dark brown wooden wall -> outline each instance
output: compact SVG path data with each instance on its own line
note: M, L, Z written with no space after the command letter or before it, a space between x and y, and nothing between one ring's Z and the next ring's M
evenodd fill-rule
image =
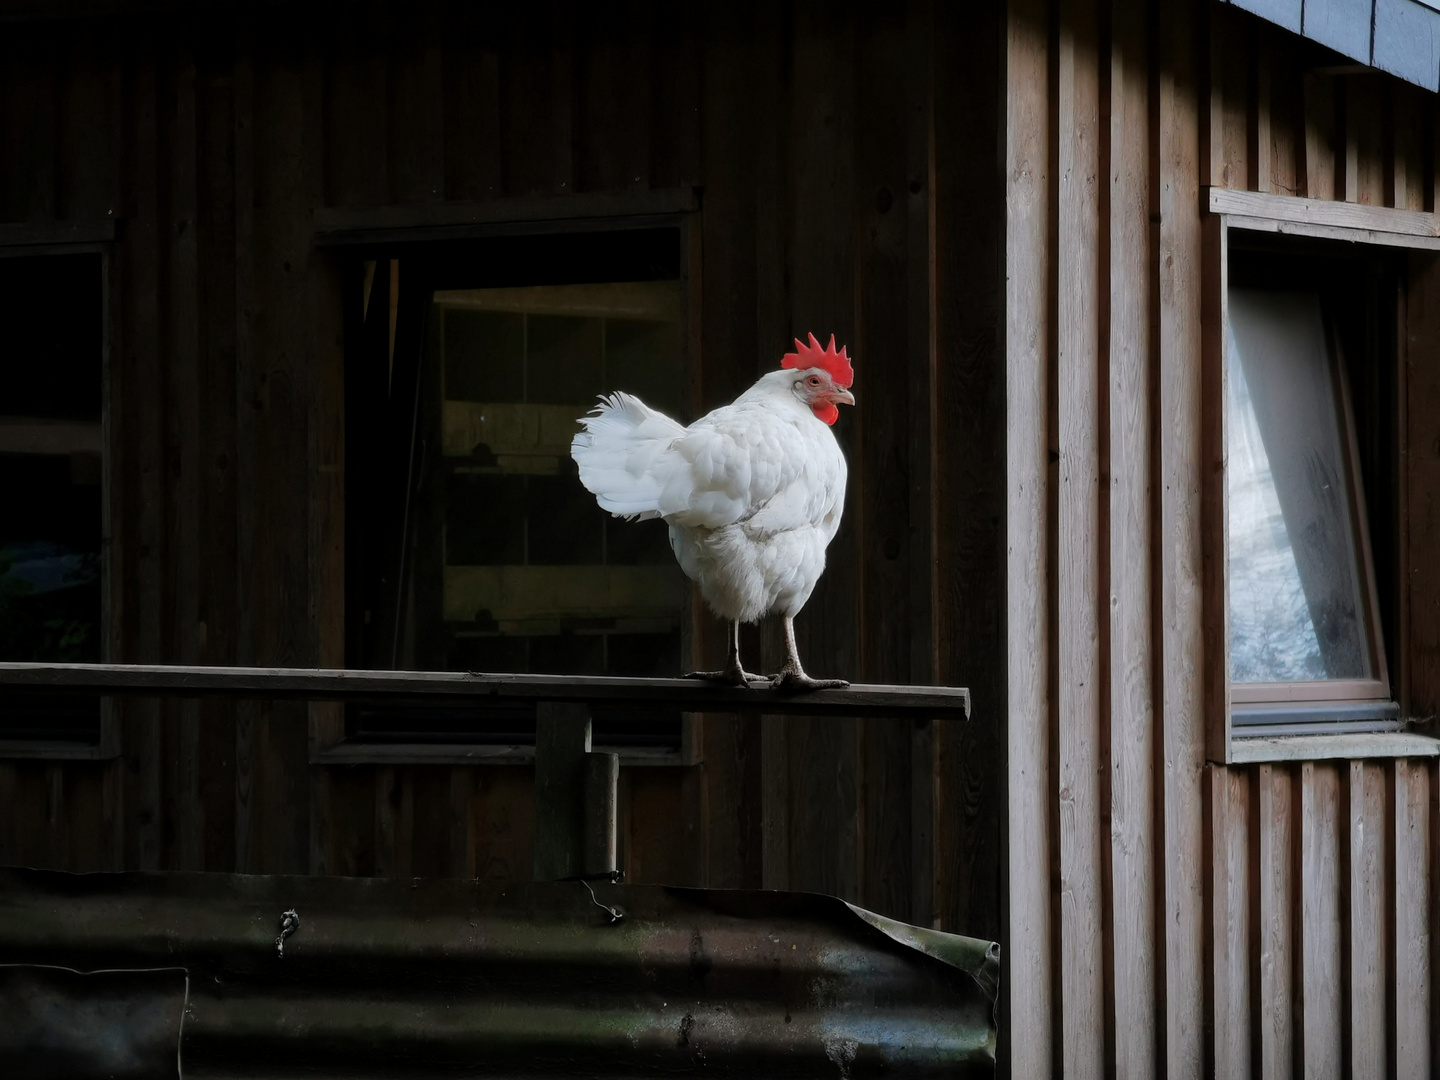
M846 517L825 578L800 622L810 668L859 680L970 685L977 717L967 727L772 718L707 718L699 766L627 770L621 784L625 858L632 880L831 891L892 915L998 937L1002 787L1003 385L996 340L1002 289L999 5L633 4L628 5L292 4L247 15L186 13L20 20L0 35L0 223L118 219L110 266L112 660L222 664L337 665L344 570L340 259L312 244L313 209L701 187L700 399L720 405L776 361L793 334L835 332L857 359L859 407L838 428L853 470ZM311 766L304 706L129 703L121 713L122 757L109 763L0 760L0 862L87 869L123 867L357 874L529 876L530 770L524 766ZM769 629L751 641L774 661Z

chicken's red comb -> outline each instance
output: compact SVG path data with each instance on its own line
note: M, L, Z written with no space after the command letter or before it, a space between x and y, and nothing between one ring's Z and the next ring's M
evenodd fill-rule
M850 360L843 346L837 353L833 333L827 347L822 348L814 334L810 332L808 345L795 338L796 351L784 354L781 363L782 369L802 369L820 366L829 373L836 385L847 389L852 383L854 375Z

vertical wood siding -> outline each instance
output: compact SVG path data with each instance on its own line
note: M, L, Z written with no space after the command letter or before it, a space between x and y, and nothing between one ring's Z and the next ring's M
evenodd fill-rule
M622 849L632 881L830 891L900 918L999 937L1003 698L1003 386L997 331L1000 306L1000 12L952 5L721 4L521 5L498 11L435 1L213 15L177 13L9 22L0 43L0 222L120 218L111 298L114 660L342 665L344 466L341 263L310 243L315 208L702 187L698 409L724 403L775 362L794 334L834 331L857 358L859 407L836 428L851 461L851 496L825 579L798 624L810 668L866 681L951 683L973 686L976 718L969 726L717 716L704 719L699 766L625 770L621 788ZM306 708L288 703L130 702L120 714L123 756L114 762L53 764L0 759L0 864L529 878L532 793L528 766L310 766ZM755 663L777 663L777 640L746 636ZM718 656L718 625L699 644ZM1086 917L1098 918L1099 878Z
M1201 541L1203 185L1435 210L1435 98L1381 74L1336 70L1323 51L1233 8L1196 0L1014 0L1008 7L1005 141L1008 687L1008 915L1006 943L1010 1064L1014 1077L1428 1076L1435 1074L1437 777L1433 761L1325 761L1226 768L1205 763ZM1410 701L1423 713L1436 705L1434 584L1412 591ZM1436 400L1434 313L1411 310L1410 407ZM1433 439L1412 440L1411 531L1432 527L1436 502Z

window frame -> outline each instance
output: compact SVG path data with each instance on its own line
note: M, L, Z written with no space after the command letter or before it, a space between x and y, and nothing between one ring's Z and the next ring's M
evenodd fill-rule
M420 248L460 247L467 241L492 238L618 232L642 228L673 227L679 231L683 379L691 412L700 406L701 216L698 189L679 188L618 193L503 199L485 203L442 203L429 205L323 209L315 211L313 242L327 262L337 287L326 301L334 306L333 321L341 325L345 295L338 290L363 260L400 258ZM534 761L534 746L431 742L397 743L364 741L347 736L343 706L319 701L310 705L310 760L312 764L514 764ZM623 766L689 766L702 761L702 714L682 713L679 751L596 747L618 753ZM333 577L340 585L320 618L321 655L332 665L342 667L346 646L343 546L326 546L337 564ZM704 612L692 586L686 593L681 622L682 662L692 655ZM330 395L321 401L321 429L344 432L344 395ZM321 516L344 531L344 483L321 487L328 505ZM345 351L341 348L325 359L333 369L325 378L331 385L344 386Z
M1411 586L1401 575L1397 583L1396 639L1387 651L1366 497L1361 479L1353 395L1338 341L1329 350L1340 424L1355 541L1361 561L1361 586L1370 619L1369 644L1379 678L1287 683L1232 684L1230 680L1229 533L1227 438L1230 230L1341 241L1366 247L1440 253L1440 215L1411 210L1364 206L1211 187L1202 191L1203 219L1202 376L1205 477L1202 492L1203 520L1205 687L1208 760L1221 764L1323 758L1433 755L1440 751L1440 741L1410 730L1357 731L1343 719L1387 698L1396 701L1400 729L1411 719L1408 689L1408 599ZM1400 532L1393 555L1404 569L1407 476L1405 412L1407 408L1405 294L1410 285L1402 280L1396 313L1396 421ZM1234 722L1237 711L1273 710L1277 722L1251 735Z
M112 218L97 221L43 222L0 225L0 259L82 255L97 255L101 278L101 404L100 433L101 478L101 664L119 653L118 629L112 616L119 595L113 567L112 521L116 520L118 491L112 480L112 402L115 393L111 343L117 339L116 312L112 299L116 291L116 262L113 256L117 222ZM0 760L108 760L120 757L121 745L116 703L113 698L101 697L98 737L94 743L54 740L24 740L0 738Z

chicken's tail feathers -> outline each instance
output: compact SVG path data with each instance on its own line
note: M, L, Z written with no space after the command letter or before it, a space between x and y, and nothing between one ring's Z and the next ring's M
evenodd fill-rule
M581 483L595 495L600 506L614 515L642 520L660 517L658 501L664 482L666 459L674 440L685 433L682 425L630 394L618 392L602 397L598 405L578 421L583 429L572 438L571 457L577 462Z

